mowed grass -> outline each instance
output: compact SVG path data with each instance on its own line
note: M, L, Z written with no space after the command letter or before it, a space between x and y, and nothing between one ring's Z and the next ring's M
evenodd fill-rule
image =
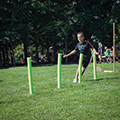
M106 64L104 63L100 64L96 64L102 68L102 72L97 72L98 79L96 80L93 79L93 64L89 64L88 68L86 69L85 73L82 77L82 84L76 83L72 83L75 76L77 65L61 65L61 89L58 89L57 82L57 65L32 66L32 70L33 86L34 94L30 96L29 87L27 66L21 67L0 68L0 120L27 120L25 119L32 120L88 120L118 120L120 119L120 63L116 63L116 71L119 71L119 72L109 73L105 73L104 70L113 70L113 64Z

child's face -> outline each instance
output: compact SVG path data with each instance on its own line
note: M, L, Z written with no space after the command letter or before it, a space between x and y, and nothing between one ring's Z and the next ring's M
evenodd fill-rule
M102 44L100 43L98 43L98 46L102 46Z
M77 34L77 38L80 43L83 43L84 42L84 38L86 38L80 34Z

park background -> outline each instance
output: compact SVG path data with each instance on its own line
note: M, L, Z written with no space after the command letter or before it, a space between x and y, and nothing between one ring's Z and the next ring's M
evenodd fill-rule
M57 63L57 53L61 52L63 54L67 53L74 49L78 41L76 37L77 32L82 31L85 33L86 39L90 41L97 50L98 46L98 42L102 43L104 49L104 46L112 47L113 43L113 24L115 21L115 35L116 45L120 45L120 0L83 0L64 0L66 1L58 0L1 0L0 3L0 61L0 66L4 66L9 63L7 58L13 57L14 66L19 63L25 65L27 64L27 57L32 57L33 63L37 64L42 63ZM72 57L75 59L70 58L63 60L64 63L75 62L77 61L76 57ZM46 58L42 60L43 56Z
M120 63L115 62L115 72L113 72L113 63L106 64L108 63L97 64L103 71L97 71L97 80L94 79L93 70L93 63L89 64L82 78L82 83L77 83L73 84L73 80L78 66L77 64L61 64L61 88L58 90L57 79L57 53L65 54L74 49L75 46L78 42L76 36L77 32L82 31L85 33L86 39L92 43L97 50L99 41L105 46L112 47L113 43L113 23L115 23L115 41L116 45L120 45L120 0L1 0L0 3L0 120L71 120L120 120ZM29 91L28 73L27 62L27 57L32 57L32 69L33 91L32 96ZM73 63L79 60L72 56L61 63ZM12 64L6 60L12 56L17 61ZM47 61L41 61L41 56L47 55L46 56ZM109 72L103 72L105 71L111 71Z

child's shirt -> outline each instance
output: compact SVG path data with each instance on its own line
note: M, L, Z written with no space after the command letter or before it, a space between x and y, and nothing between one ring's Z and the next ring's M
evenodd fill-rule
M80 53L83 53L83 60L87 61L88 60L90 59L91 55L91 53L90 48L94 48L93 47L90 42L85 40L83 43L78 43L75 48L74 50L78 51L78 49Z
M120 50L117 51L118 57L120 57Z
M91 55L92 53L92 57L93 57L94 51L92 49Z
M106 51L106 54L104 55L108 56L109 52L108 48Z
M98 48L98 52L101 53L102 47L103 46L99 46Z
M106 53L107 58L108 57L112 57L110 56L110 52L107 48Z
M112 49L110 52L110 57L112 57L113 56Z

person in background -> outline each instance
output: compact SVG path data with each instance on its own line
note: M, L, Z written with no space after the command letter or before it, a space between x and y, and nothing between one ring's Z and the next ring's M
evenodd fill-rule
M10 59L12 66L13 64L13 56L12 55Z
M114 50L110 49L110 63L113 63L113 51Z
M107 63L112 63L111 56L111 48L107 48L106 51L106 57Z
M120 47L118 46L116 46L117 52L117 56L120 60Z
M105 59L108 64L108 50L106 46L105 48Z
M108 55L108 63L112 63L111 52L111 48L108 48L107 57Z
M119 61L117 62L120 62L120 60L117 56L117 52L115 48L115 52L114 54L114 47L112 45L113 55L114 55L115 53L115 58Z
M92 54L90 60L90 64L93 60L93 53L94 53L92 49L91 54Z
M99 61L100 65L101 64L102 56L102 44L100 43L98 43L98 47L99 45L98 49L99 57L98 55Z

